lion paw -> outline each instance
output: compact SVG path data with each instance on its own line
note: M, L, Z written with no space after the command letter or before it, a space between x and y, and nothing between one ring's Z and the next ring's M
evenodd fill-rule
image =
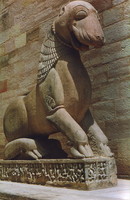
M37 144L35 140L27 138L19 138L21 139L17 139L8 143L5 148L5 159L9 160L12 159L38 159L42 158L42 156L38 149L39 148L39 144L38 143Z
M29 157L31 159L35 159L35 160L43 158L42 157L42 156L38 151L37 149L33 149L35 150L30 150L25 152L24 155L25 157Z
M77 150L75 147L71 147L71 149L70 150L72 155L76 158L83 158L92 157L93 155L93 153L89 145L88 144L82 145L81 144L77 147L79 148Z
M104 155L105 156L107 156L110 157L108 156L112 157L113 155L113 154L110 149L106 144L101 143L100 146L100 148L102 152Z

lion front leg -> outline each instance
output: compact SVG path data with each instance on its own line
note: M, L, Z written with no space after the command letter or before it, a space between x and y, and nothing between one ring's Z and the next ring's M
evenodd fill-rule
M93 153L88 143L88 139L86 134L83 130L78 124L69 114L64 108L60 108L62 109L58 109L53 115L47 117L47 119L48 119L54 123L62 132L66 134L66 135L70 140L73 144L73 147L71 148L71 152L74 157L78 158L89 157L93 156Z
M108 140L107 138L96 122L93 118L93 116L92 116L90 111L88 110L84 118L81 123L81 126L87 134L89 139L89 141L91 144L91 146L94 152L94 154L98 155L107 156L113 156L113 154L108 146Z
M41 96L46 107L48 111L48 115L46 118L50 121L56 126L58 131L60 131L66 135L72 143L73 147L71 148L71 152L74 157L78 158L89 157L93 156L93 153L88 143L88 139L86 134L82 128L79 125L71 116L66 110L64 107L64 94L61 80L56 70L52 69L49 73L44 83L39 86Z

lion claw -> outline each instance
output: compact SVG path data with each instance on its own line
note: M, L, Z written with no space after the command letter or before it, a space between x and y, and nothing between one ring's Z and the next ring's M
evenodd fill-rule
M42 157L42 156L37 149L34 149L33 152L38 158L39 159L43 158Z
M93 155L93 153L89 145L87 143L85 146L81 145L79 145L79 151L82 153L84 153L82 154L86 156L84 157L92 157Z
M73 147L72 146L70 150L72 155L76 158L84 158L86 156L82 154L77 150Z
M113 155L113 154L110 149L106 144L101 143L100 146L100 147L102 151L105 156L109 156L112 157Z
M39 152L37 152L39 151L35 149L35 150L26 151L25 154L27 156L31 157L33 159L37 160L43 157L42 156Z
M71 152L74 157L79 158L92 157L93 155L93 153L89 145L88 144L84 145L81 145L80 143L78 150L77 149L73 147L71 148Z

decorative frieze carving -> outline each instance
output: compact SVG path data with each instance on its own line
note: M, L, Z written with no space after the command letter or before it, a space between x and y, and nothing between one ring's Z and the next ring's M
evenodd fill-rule
M97 158L89 159L78 160L76 159L67 159L53 160L55 159L50 160L28 161L1 161L0 164L0 180L13 181L17 182L41 184L45 185L47 184L61 186L65 186L69 184L70 186L75 187L80 185L81 187L85 188L85 187L89 188L89 186L97 184L100 186L101 183L105 185L105 188L111 181L111 175L116 177L116 169L115 162L113 158L103 158L101 159ZM113 184L116 184L116 178Z

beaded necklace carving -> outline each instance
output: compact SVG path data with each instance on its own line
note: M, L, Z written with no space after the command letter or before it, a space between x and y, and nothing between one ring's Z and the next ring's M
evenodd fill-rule
M54 26L53 24L51 29L46 36L46 37L43 44L42 45L40 55L40 59L38 68L37 81L38 84L44 81L49 72L55 65L57 61L61 56L64 52L63 51L63 44L64 46L64 51L66 46L67 50L68 48L72 48L71 45L70 45L66 43L60 39L55 31Z

